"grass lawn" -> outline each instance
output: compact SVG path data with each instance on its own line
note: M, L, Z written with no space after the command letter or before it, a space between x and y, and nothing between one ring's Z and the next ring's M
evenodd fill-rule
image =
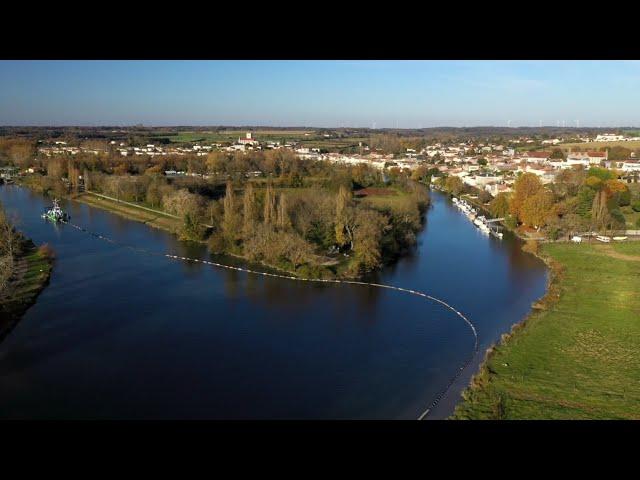
M143 209L120 203L85 193L74 198L74 200L99 208L106 210L129 219L139 221L148 225L168 231L175 232L177 228L181 224L179 220L168 216L154 213Z
M395 188L384 188L394 191L394 194L376 195L369 195L358 200L358 201L370 204L372 206L378 208L390 207L391 209L401 206L405 204L410 194Z
M616 244L547 244L541 252L548 257L558 272L542 305L504 342L496 347L456 409L453 418L466 419L640 419L640 291L640 241Z

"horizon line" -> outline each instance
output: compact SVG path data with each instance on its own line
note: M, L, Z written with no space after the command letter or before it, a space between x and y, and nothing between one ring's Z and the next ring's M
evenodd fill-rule
M600 126L572 126L542 125L537 126L527 125L512 126L500 125L472 125L458 126L442 125L427 127L379 127L375 128L363 126L322 126L288 125L282 126L268 125L208 124L177 124L169 125L136 123L138 124L63 124L59 125L53 124L42 124L38 125L32 124L6 124L0 125L0 128L136 128L225 128L248 129L252 128L295 129L326 130L342 130L347 129L370 130L415 130L448 129L484 128L519 129L525 128L534 129L550 129L573 130L596 129L613 129L640 128L634 125Z

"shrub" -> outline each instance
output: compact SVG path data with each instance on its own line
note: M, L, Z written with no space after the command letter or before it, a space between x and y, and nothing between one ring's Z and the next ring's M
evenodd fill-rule
M640 212L640 200L636 200L632 205L632 209L637 212Z
M478 196L478 200L483 204L485 204L491 201L493 197L492 196L488 191L484 190L481 190Z
M523 244L522 250L528 253L535 254L537 254L538 250L538 242L534 240L527 240L525 244L524 246Z
M45 258L50 259L56 258L55 257L55 252L54 250L49 244L45 243L38 248L38 253Z
M216 254L223 253L225 250L225 241L223 236L220 232L216 231L210 237L208 241L208 247L210 252Z

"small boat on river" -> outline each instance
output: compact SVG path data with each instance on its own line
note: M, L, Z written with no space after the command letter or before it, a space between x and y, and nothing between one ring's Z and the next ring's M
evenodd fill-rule
M62 222L69 220L70 216L64 211L60 208L58 199L53 199L53 203L52 207L42 214L42 218L51 221L55 223Z

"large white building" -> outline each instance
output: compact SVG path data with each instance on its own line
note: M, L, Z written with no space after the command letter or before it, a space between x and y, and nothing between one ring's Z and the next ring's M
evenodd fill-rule
M597 135L594 141L597 142L618 141L622 141L625 139L623 135L619 135L608 133L605 134Z

